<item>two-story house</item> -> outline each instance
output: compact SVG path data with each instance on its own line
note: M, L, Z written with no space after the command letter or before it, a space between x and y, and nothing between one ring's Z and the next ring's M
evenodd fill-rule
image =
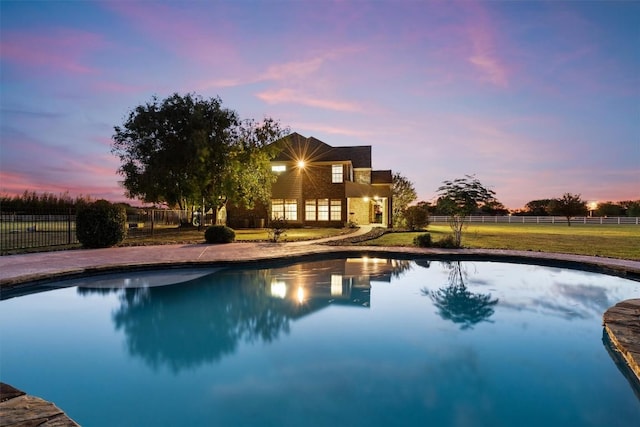
M372 170L371 146L355 146L333 147L313 137L306 138L296 132L276 142L279 153L271 162L272 172L278 175L277 181L272 185L272 196L268 210L270 219L284 218L291 224L295 224L320 227L324 226L341 227L352 223L361 225L370 224L385 227L392 227L392 174L391 170Z

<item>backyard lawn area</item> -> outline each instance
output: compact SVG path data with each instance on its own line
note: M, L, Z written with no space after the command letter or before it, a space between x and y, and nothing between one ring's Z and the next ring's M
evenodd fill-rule
M463 234L462 243L465 248L503 249L553 252L608 257L635 260L640 260L640 226L630 225L621 225L575 224L569 227L565 224L470 224ZM404 232L388 233L375 240L364 242L363 245L391 246L412 246L414 237L424 232ZM437 241L452 232L447 224L431 224L426 231L432 234L432 240Z

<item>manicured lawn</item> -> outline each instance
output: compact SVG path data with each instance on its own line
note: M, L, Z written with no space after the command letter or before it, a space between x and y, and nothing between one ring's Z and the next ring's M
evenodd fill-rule
M589 225L575 224L570 227L559 224L472 224L464 232L462 242L463 246L469 248L488 248L554 252L609 257L636 260L640 260L640 226L628 225ZM365 245L394 246L412 246L414 237L421 232L407 232L405 233L388 233L377 239L361 243ZM432 234L432 240L437 241L451 232L447 224L431 224L427 231Z
M204 243L204 227L200 232L196 229L182 229L175 228L171 229L167 229L155 230L153 237L147 233L131 233L121 246L136 245L170 244L177 243ZM286 242L316 239L333 236L352 231L338 228L301 228L287 230L286 235L280 238L282 242ZM245 241L265 241L269 239L268 233L268 229L235 229L236 237L236 241L240 242Z

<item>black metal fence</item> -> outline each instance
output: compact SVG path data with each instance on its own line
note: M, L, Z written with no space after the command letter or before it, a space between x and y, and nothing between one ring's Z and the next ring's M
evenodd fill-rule
M75 209L65 209L60 211L44 210L33 210L17 212L8 212L0 210L0 254L5 255L16 251L79 244L76 234L76 216ZM127 220L128 236L133 237L151 235L156 231L169 228L179 230L182 224L202 221L202 226L212 221L207 214L202 218L187 211L175 210L141 209L133 213L128 213Z
M34 211L17 213L0 211L0 253L5 254L10 251L25 249L77 244L75 210L69 209L55 212Z

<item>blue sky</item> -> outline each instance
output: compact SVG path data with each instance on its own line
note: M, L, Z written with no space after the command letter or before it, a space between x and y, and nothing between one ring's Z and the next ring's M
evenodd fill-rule
M163 98L175 92L222 98L225 107L236 110L242 118L272 117L302 135L318 138L331 145L372 145L374 168L396 170L413 182L420 200L432 200L441 182L474 173L509 208L516 209L533 199L560 197L564 192L579 193L586 200L640 200L640 2L554 1L548 2L450 1L0 1L0 193L15 194L28 190L125 200L116 172L120 163L110 150L113 127L122 124L129 110L157 96Z

